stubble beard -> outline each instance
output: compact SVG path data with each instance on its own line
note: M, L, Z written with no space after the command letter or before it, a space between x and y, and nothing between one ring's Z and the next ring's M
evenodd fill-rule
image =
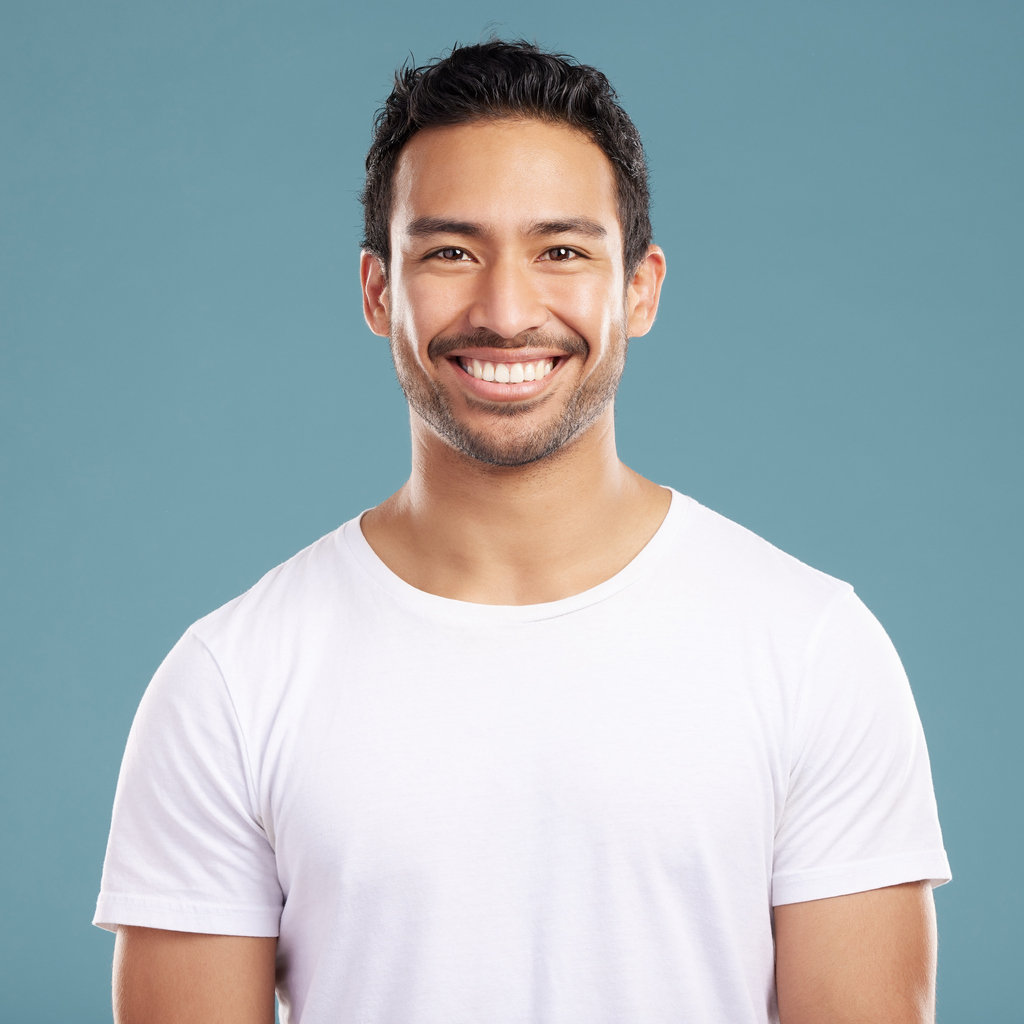
M624 368L628 342L624 329L601 366L574 389L561 413L541 425L528 426L523 422L528 415L550 403L555 397L547 393L521 403L492 403L469 398L467 403L494 416L493 430L475 432L454 415L450 394L441 382L425 375L410 355L411 347L394 328L389 341L397 377L411 409L452 447L475 460L492 466L515 467L531 464L557 454L586 432L614 400ZM428 344L428 357L435 364L455 350L477 346L513 350L533 345L561 350L568 356L578 355L585 361L590 347L582 337L570 335L547 339L527 333L508 340L486 331L470 335L438 336Z

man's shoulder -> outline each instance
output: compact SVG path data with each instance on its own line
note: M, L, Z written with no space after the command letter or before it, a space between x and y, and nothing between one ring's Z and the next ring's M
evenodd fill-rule
M251 642L254 637L267 637L289 623L315 624L330 613L353 585L351 560L346 557L344 534L346 523L301 550L263 575L251 588L196 621L189 630L209 647L229 645L237 641Z
M803 562L746 527L690 498L687 514L687 542L680 548L687 565L681 568L697 577L700 587L710 593L728 594L747 603L781 609L799 607L811 612L833 603L852 592L851 585Z

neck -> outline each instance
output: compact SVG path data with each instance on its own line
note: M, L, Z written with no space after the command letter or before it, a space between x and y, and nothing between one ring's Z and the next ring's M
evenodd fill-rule
M613 414L611 406L583 435L550 457L520 468L488 466L455 451L413 413L413 456L411 477L402 489L363 518L362 527L369 544L393 572L418 589L454 599L490 604L529 604L560 599L596 586L623 568L653 536L668 509L669 493L630 470L617 458Z

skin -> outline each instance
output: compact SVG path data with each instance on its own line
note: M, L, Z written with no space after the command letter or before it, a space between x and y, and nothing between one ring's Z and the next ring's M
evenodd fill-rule
M926 882L914 882L852 895L775 907L777 991L781 1024L933 1024L935 1017L936 924L931 886Z
M598 585L624 567L657 531L668 509L670 493L632 471L617 458L611 397L624 363L627 339L646 335L654 322L665 272L664 254L654 245L631 275L624 268L613 171L605 155L586 137L560 124L507 120L422 131L401 153L395 181L389 268L365 252L361 260L364 313L371 330L390 340L400 380L409 398L413 456L411 478L397 493L362 518L363 535L387 566L410 585L441 597L487 604L526 604L558 600ZM929 886L911 884L776 908L777 978L781 1024L923 1024L934 1020L935 925ZM123 927L118 930L114 978L116 1024L263 1024L272 1021L276 941ZM558 366L536 387L483 386L463 370L460 359L475 356L496 361L553 358Z
M198 934L137 927L119 926L115 945L113 979L114 1024L273 1024L276 939Z
M468 430L506 451L555 429L577 392L621 371L627 338L645 335L653 324L665 271L664 254L654 245L627 283L612 167L590 139L565 127L533 121L504 121L428 130L413 136L400 157L394 188L389 274L369 253L361 258L365 317L373 332L390 338L403 386L441 386L453 417ZM521 466L492 466L455 448L416 408L411 409L412 472L407 485L361 520L365 537L387 566L412 586L440 596L486 604L526 604L557 600L591 588L622 569L657 531L670 505L670 493L631 471L617 458L612 405L607 403L586 429L552 456ZM512 354L485 344L459 350L482 357L527 359L544 353L564 356L540 394L523 403L514 398L481 401L472 382L451 358L431 359L427 349L434 337L481 336L529 346ZM554 345L565 336L582 340L587 353L566 356ZM508 405L529 406L509 417ZM552 259L559 249L572 256Z

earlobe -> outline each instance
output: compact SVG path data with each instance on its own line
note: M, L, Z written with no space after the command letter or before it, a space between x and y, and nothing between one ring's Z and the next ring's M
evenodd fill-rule
M646 335L653 325L657 314L661 290L667 268L664 253L658 245L650 245L646 255L637 268L627 291L627 335L632 338Z
M360 257L360 275L363 300L364 318L371 331L379 336L390 336L390 317L388 307L388 291L387 280L383 264L378 257L364 250Z

